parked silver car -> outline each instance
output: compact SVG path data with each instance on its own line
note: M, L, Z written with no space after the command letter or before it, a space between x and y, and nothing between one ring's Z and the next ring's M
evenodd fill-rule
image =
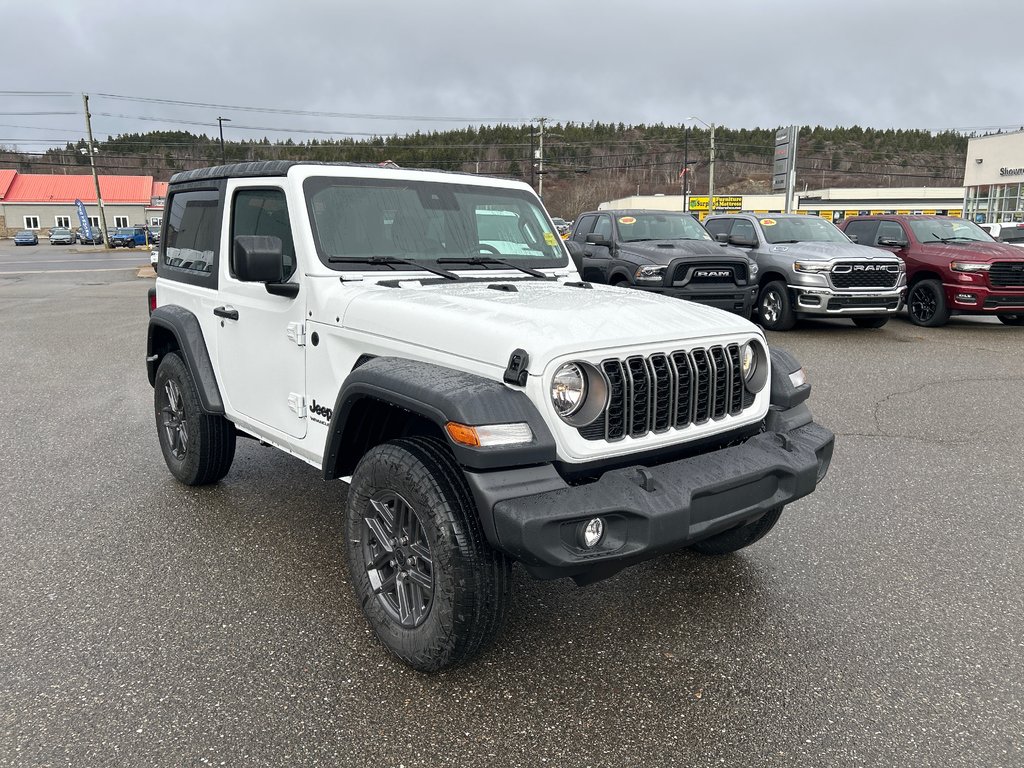
M75 235L70 229L64 228L55 228L50 230L49 239L49 243L52 245L56 244L73 245L75 242Z

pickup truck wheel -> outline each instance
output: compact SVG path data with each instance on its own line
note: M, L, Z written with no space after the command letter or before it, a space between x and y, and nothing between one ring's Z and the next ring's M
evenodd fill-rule
M498 632L510 601L511 571L509 560L486 543L472 499L461 472L445 444L433 438L401 438L373 448L360 461L353 475L346 510L346 535L348 562L355 596L378 639L392 655L419 671L434 672L472 659Z
M623 288L627 288L631 287L630 281L627 278L620 277L613 280L610 284L613 287Z
M779 519L783 510L781 506L770 510L761 517L754 521L728 530L692 545L688 548L699 553L709 555L719 555L728 554L749 546L764 537L775 525Z
M155 383L155 417L161 450L169 470L182 483L193 486L215 483L226 475L232 463L236 445L236 436L234 425L222 416L207 415L202 412L199 396L188 368L178 353L172 352L164 356L158 368Z
M1000 314L996 317L1004 324L1012 326L1024 326L1024 315L1020 314Z
M860 328L882 328L888 321L888 315L883 315L879 316L858 316L852 318L854 324Z
M782 281L772 281L765 285L760 294L758 305L758 314L762 324L766 329L774 331L786 331L792 329L795 324L795 318L787 287Z
M935 327L944 325L949 321L950 311L947 305L943 288L939 280L932 279L923 279L913 285L910 289L907 301L908 318L916 325L924 327Z

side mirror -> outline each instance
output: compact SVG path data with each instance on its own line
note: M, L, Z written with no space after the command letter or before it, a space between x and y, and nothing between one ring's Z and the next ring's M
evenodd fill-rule
M282 240L278 237L261 235L239 235L234 238L231 264L233 273L239 280L247 282L280 283L284 278L284 261Z
M612 246L612 242L608 237L597 234L588 234L586 237L586 242L596 245L605 247L610 249Z
M901 248L906 246L907 244L906 240L891 238L879 238L878 245L884 246Z
M847 236L850 240L850 241L854 243L858 243L858 239L857 235L851 234L847 234Z
M728 244L730 241L730 236L725 232L719 232L714 235L715 241L721 244Z
M735 246L752 247L752 248L757 246L756 236L751 236L733 235L728 238L728 243Z

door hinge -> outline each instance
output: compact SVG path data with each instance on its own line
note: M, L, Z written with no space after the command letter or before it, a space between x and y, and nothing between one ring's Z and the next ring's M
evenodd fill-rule
M306 418L306 408L304 395L296 393L289 393L288 398L288 405L291 410L298 415L299 418Z
M306 334L304 324L299 322L293 322L288 324L286 332L289 340L293 342L298 346L305 346L306 342Z

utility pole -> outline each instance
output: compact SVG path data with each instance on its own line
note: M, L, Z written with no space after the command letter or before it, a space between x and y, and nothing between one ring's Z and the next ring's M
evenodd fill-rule
M538 155L538 195L542 200L543 196L544 166L544 128L547 117L539 117L538 121L540 125L539 132Z
M530 179L531 187L536 188L536 175L535 171L536 169L534 143L534 127L531 123L530 130L530 148L529 157Z
M708 204L707 216L710 216L714 211L713 205L714 187L715 146L715 129L716 127L714 123L708 124L700 118L696 116L691 116L686 119L698 121L710 130L709 177Z
M111 249L112 247L109 240L104 206L100 190L100 186L94 159L93 135L91 125L91 117L88 104L88 95L83 93L83 102L87 132L88 150L88 155L90 162L91 170L94 182L103 236L103 242L105 249Z
M230 122L232 119L218 116L217 118L219 126L221 161L222 165L226 164L224 139L223 132L223 122Z

